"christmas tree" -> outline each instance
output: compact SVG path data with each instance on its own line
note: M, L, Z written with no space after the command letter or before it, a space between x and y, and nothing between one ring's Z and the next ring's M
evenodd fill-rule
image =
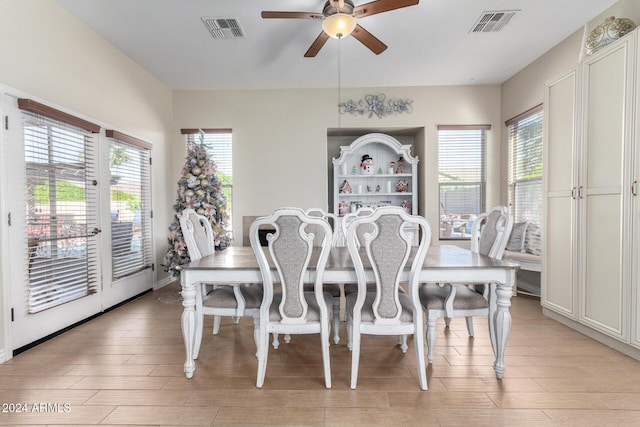
M204 145L201 140L200 143L187 143L186 161L182 170L182 174L178 182L177 198L173 208L175 212L174 220L169 228L168 248L164 262L165 271L171 271L173 275L178 275L177 266L190 262L186 245L179 222L180 215L183 210L189 208L194 209L197 213L206 217L210 220L214 233L214 239L216 250L222 250L230 246L230 238L225 229L225 225L228 220L228 215L226 211L226 199L222 191L222 187L216 171L218 166L210 158Z

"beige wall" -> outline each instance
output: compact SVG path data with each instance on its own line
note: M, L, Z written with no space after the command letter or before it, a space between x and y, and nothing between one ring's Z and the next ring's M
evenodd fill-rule
M383 93L390 98L413 99L413 111L409 114L398 114L382 118L337 114L337 89L254 91L174 91L174 141L171 154L173 161L170 171L176 182L184 162L184 139L179 133L179 128L231 128L233 132L234 154L234 206L233 219L235 236L242 236L242 216L265 215L280 206L327 207L328 179L327 156L327 130L339 128L362 129L364 133L381 129L415 129L417 134L415 152L421 156L420 202L421 212L433 224L438 224L437 124L492 124L488 142L488 207L500 202L500 87L496 86L479 86L342 89L342 100L358 100L369 94ZM234 244L242 245L242 238L236 238Z
M155 216L155 244L156 266L160 263L166 249L166 228L170 220L171 206L166 169L168 145L172 126L172 93L167 87L68 13L52 0L0 0L0 83L9 92L14 89L42 101L90 119L153 144L153 205ZM2 323L7 317L8 285L0 283L0 295L3 300L0 304L0 353L2 353L8 326ZM158 279L166 275L161 268L156 268Z

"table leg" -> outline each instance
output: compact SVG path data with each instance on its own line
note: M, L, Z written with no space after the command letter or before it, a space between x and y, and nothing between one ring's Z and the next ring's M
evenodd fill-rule
M496 359L494 365L497 379L502 379L505 371L504 358L504 353L506 345L506 341L510 331L511 325L511 316L509 310L511 304L510 300L513 294L511 283L499 283L495 285L495 296L490 303L489 326L491 341Z
M181 273L181 278L183 305L183 311L181 319L182 323L182 330L186 353L186 360L184 366L184 371L187 378L192 378L195 370L194 353L194 344L196 332L196 314L195 310L197 290L195 284L191 283L188 271L183 270Z

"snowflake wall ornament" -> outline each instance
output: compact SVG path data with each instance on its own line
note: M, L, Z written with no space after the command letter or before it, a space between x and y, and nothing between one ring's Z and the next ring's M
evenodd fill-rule
M376 116L380 118L394 114L409 113L413 112L412 102L414 101L410 99L386 99L386 94L369 94L357 102L351 99L347 101L338 104L339 112L341 114L349 113L353 115L363 115L367 114L369 118Z

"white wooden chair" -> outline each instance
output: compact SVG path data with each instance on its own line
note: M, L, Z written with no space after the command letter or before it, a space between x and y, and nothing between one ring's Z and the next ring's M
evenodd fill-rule
M340 340L339 329L340 331L340 309L342 292L339 284L334 283L324 284L324 291L332 296L333 322L333 333L334 343L338 344ZM324 219L327 221L331 220L333 223L333 237L331 241L331 246L334 247L340 244L340 237L342 234L341 220L335 215L327 212L320 208L311 208L306 211L307 215ZM315 233L314 246L320 246L323 237L322 228L311 224L306 231ZM308 283L304 285L304 291L313 291L314 284Z
M330 315L327 307L332 305L332 296L324 292L322 279L331 246L332 229L326 220L308 216L302 209L292 208L282 208L276 210L271 216L255 219L250 228L250 242L259 264L263 280L264 297L260 309L258 343L258 365L256 386L260 388L264 385L269 348L268 338L270 333L279 334L303 334L320 333L325 382L326 388L331 388L330 360L329 355ZM304 280L310 267L314 268L316 275L313 292L304 292ZM275 231L267 235L267 250L260 246L258 230L263 225L271 226ZM314 248L314 234L306 231L309 226L321 229L324 236L320 245ZM320 252L315 257L314 250Z
M381 207L370 215L355 218L347 227L346 239L348 248L353 261L358 282L358 292L346 296L346 306L348 341L348 346L352 351L351 388L355 389L357 385L361 340L361 334L382 335L413 335L419 383L422 390L427 390L426 370L425 366L422 310L418 297L418 274L423 264L430 243L431 233L429 225L424 218L407 214L402 207ZM400 292L400 282L402 273L408 264L412 249L416 249L408 280L408 293ZM373 268L375 280L375 290L370 292L365 271L365 263ZM420 240L417 247L413 246L413 233L408 231L409 227L415 231L416 225L420 230ZM358 245L358 227L365 227L371 230L363 235Z
M457 317L465 317L469 336L474 336L473 321L473 316L487 316L489 311L489 300L495 301L495 295L489 296L491 287L487 285L451 284L423 284L419 291L420 300L427 317L427 328L428 362L433 364L436 335L436 323L438 318L444 318L446 327L450 325L451 319ZM473 224L470 246L471 251L497 259L501 259L513 225L513 219L505 206L496 206L490 212L479 215Z
M238 323L237 318L244 316L252 316L254 320L254 337L257 343L259 308L262 297L262 289L259 285L231 286L221 286L213 287L206 283L200 283L201 291L197 293L196 302L196 314L198 320L196 324L196 336L201 337L203 332L204 315L214 315L213 332L214 336L218 334L222 316L230 316L234 318L234 323ZM198 214L192 209L186 209L181 212L179 221L189 254L190 260L195 261L205 256L215 254L215 247L212 227L207 217ZM193 354L197 358L201 341L197 339Z
M349 225L357 218L372 215L375 211L375 209L367 207L362 207L353 212L345 215L342 219L342 226L344 235L346 236L346 231ZM362 225L356 231L356 245L360 247L364 234L373 230L372 226ZM351 283L347 284L344 284L344 291L345 297L353 293L357 293L358 287L357 283ZM369 285L370 291L374 290L373 285Z

